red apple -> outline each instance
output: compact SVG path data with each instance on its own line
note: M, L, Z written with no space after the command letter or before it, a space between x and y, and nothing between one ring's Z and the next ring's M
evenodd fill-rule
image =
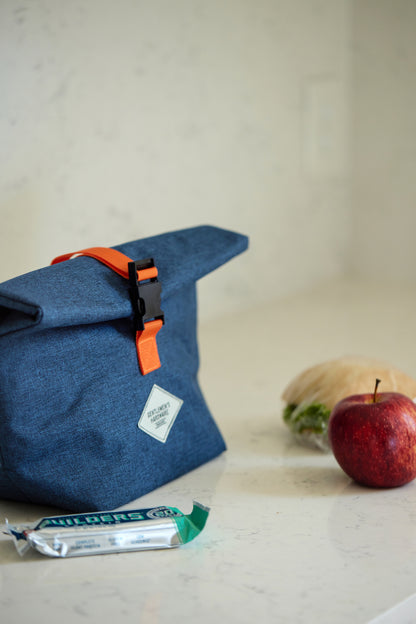
M416 405L411 399L399 393L389 392L376 394L380 380L376 380L375 391L371 394L354 395L343 399L336 404L331 413L328 427L329 439L334 456L345 473L357 482L372 487L397 487L405 484L416 478Z

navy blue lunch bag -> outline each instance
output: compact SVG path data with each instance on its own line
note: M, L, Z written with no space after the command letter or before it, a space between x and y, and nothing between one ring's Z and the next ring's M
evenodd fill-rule
M200 226L131 242L112 248L95 247L55 259L52 265L0 283L0 497L20 501L51 505L78 512L111 509L127 503L207 462L225 450L224 440L210 413L198 384L198 365L196 281L247 248L248 238L240 234L210 226Z

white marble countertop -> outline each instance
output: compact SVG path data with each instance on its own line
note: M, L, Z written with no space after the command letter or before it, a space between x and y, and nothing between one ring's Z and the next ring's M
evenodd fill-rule
M228 444L228 451L214 461L128 505L134 508L168 504L190 512L193 498L212 507L206 528L196 540L178 549L67 559L50 559L31 553L20 559L8 537L0 536L0 614L2 624L43 623L52 616L62 624L79 622L162 624L174 622L252 622L358 624L371 622L415 622L409 614L416 613L416 481L394 490L369 490L354 484L342 473L332 456L298 446L282 424L280 394L289 379L306 366L351 352L380 357L416 376L415 322L416 290L397 285L377 285L343 281L323 285L314 291L256 308L240 315L203 324L200 329L201 383L209 404ZM26 521L53 514L55 510L0 500L0 520Z

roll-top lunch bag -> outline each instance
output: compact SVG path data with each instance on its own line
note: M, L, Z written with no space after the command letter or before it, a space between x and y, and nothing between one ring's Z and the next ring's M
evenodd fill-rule
M244 235L210 226L200 226L131 242L112 248L96 247L56 258L51 265L0 284L0 498L51 505L74 511L114 509L131 501L207 462L225 450L225 443L202 395L197 378L198 364L196 281L246 249L249 240Z

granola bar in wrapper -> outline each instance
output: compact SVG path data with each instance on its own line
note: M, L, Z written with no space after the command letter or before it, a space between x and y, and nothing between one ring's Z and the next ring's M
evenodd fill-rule
M204 528L210 509L194 501L192 512L186 515L174 507L161 506L156 508L98 512L82 514L57 516L44 518L32 524L12 525L6 521L3 531L12 537L18 552L22 555L31 548L49 557L68 557L143 550L171 548L187 543L196 537Z

